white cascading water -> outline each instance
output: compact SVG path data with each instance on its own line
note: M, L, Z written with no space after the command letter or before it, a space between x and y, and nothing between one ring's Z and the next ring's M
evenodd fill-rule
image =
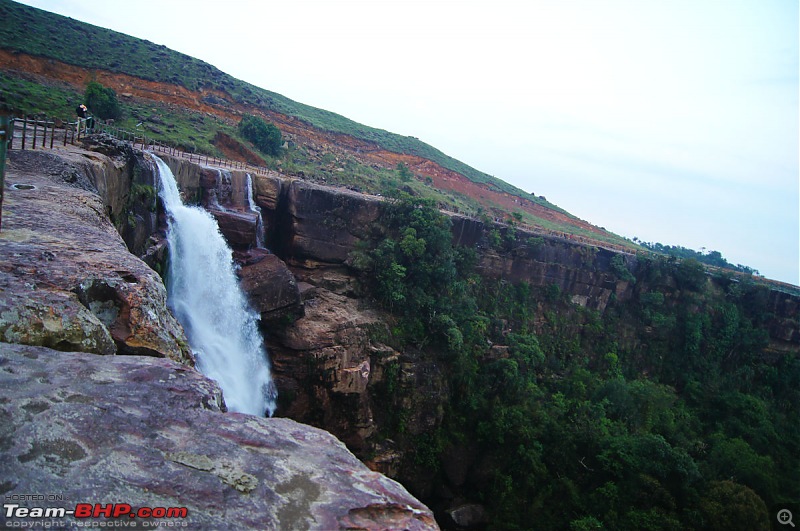
M263 231L264 233L263 224L263 220L260 207L255 204L253 193L252 176L248 173L246 174L247 198L248 207L250 211L257 214L256 237L256 246L263 249L265 245Z
M183 204L173 175L169 167L157 156L153 155L158 167L161 186L159 193L168 216L168 237L170 262L167 282L169 305L184 328L199 369L205 375L217 381L223 391L227 407L233 411L263 416L274 412L277 393L272 381L266 349L258 327L259 316L249 306L236 278L231 250L220 233L216 220L205 210Z

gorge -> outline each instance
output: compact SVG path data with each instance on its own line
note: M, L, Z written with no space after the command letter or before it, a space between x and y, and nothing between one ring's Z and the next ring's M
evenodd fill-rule
M418 139L370 127L239 80L200 60L149 42L7 0L0 1L0 106L5 115L59 117L47 129L62 131L80 101L101 117L88 88L119 104L120 113L96 124L139 145L162 143L155 156L105 135L89 136L79 145L35 143L35 128L22 151L18 135L6 166L0 245L0 491L8 502L33 503L31 495L61 497L67 502L187 509L186 527L209 529L621 529L768 529L777 509L800 499L800 288L738 271L659 254L579 218L538 196L466 165ZM253 380L244 397L209 366L213 349L198 345L197 335L211 331L209 343L222 346L223 367ZM280 149L266 153L240 128L245 119L267 120L283 135ZM185 215L200 220L194 243L178 242L175 221ZM229 363L232 343L240 343L257 364ZM549 195L553 176L537 175L536 190ZM6 510L0 517L5 527L39 522L12 518ZM178 184L169 197L159 179L169 172ZM516 142L509 130L491 132L503 144ZM204 323L189 322L193 310L208 310ZM270 404L269 369L277 395ZM242 340L228 341L245 324Z
M791 477L797 393L791 390L800 342L797 296L702 268L536 234L505 224L451 214L446 221L406 221L396 247L415 254L410 263L397 254L386 264L401 266L409 274L434 246L430 225L446 227L454 249L473 249L474 268L459 286L491 293L462 310L440 307L422 341L407 326L415 321L384 304L364 262L381 258L369 252L398 236L387 213L401 202L312 183L275 172L255 175L232 171L229 180L236 193L220 192L219 170L164 156L184 196L205 207L217 220L239 264L240 283L261 320L279 394L275 413L331 432L372 469L400 480L413 494L433 507L442 526L462 529L538 518L555 527L601 515L610 522L609 507L625 507L629 519L645 508L677 520L678 508L711 518L711 500L726 488L773 501L792 496ZM169 357L189 364L192 357L179 326L166 311L166 292L152 271L167 271L165 211L156 200L157 174L145 155L109 139L95 138L82 150L66 153L11 152L11 181L30 183L37 189L10 191L0 241L11 260L3 266L4 292L0 324L3 341L65 350ZM31 202L49 192L49 179L80 193L64 205L90 204L94 217L88 226L102 226L109 213L132 256L116 262L110 277L79 274L104 240L86 231L85 213L76 220L75 240L63 249L47 247L36 229L54 216L30 210ZM48 440L76 441L67 453L14 441L22 426L14 423L9 464L44 463L62 478L87 450L85 441L74 434L53 435ZM209 451L163 448L166 459L247 490L257 472L199 459ZM516 503L520 495L553 500L567 495L563 489L579 490L585 497L560 502L585 516ZM645 490L642 499L600 503L590 493L613 488ZM230 203L246 198L250 177L254 204L262 211L265 249L259 247L259 218ZM34 355L55 364L52 353L5 345L3 355L21 356L14 370ZM209 387L194 401L206 409L219 408L218 390ZM149 361L131 357L141 367L108 381L141 381ZM50 411L32 397L3 403L19 405L15 411ZM712 411L724 428L688 428L683 418L701 424ZM757 468L727 462L727 452L748 458ZM277 483L293 493L300 484L288 475ZM760 390L766 385L786 404L778 407ZM442 280L439 300L454 301L453 295ZM415 510L380 513L416 518ZM161 408L141 405L143 419ZM216 283L216 277L196 280L194 286ZM724 484L732 467L739 481ZM179 371L153 359L158 370ZM92 374L111 374L96 363ZM63 316L58 327L52 325L52 314ZM418 204L409 214L429 212ZM704 489L693 499L687 488ZM147 286L154 294L135 295Z

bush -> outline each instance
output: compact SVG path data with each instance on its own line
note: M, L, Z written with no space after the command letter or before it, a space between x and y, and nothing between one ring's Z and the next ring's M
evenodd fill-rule
M686 289L697 292L701 291L707 280L705 268L700 262L693 258L689 258L680 262L677 267L675 273L675 277L681 289Z
M121 109L114 90L92 80L87 86L85 94L85 101L88 108L94 115L102 119L118 119L122 114Z
M620 279L627 282L631 283L635 283L636 279L628 269L625 263L625 260L621 254L615 254L612 258L610 262L610 266L613 273Z
M258 117L249 115L242 118L238 126L239 132L243 137L253 143L255 147L264 153L273 156L280 156L282 144L282 135L280 131L274 124L266 122Z

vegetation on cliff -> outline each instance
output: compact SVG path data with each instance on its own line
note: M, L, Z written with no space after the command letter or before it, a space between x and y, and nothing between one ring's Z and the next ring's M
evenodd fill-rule
M653 243L639 241L637 237L632 240L645 248L660 254L671 256L682 259L691 259L715 267L729 269L749 274L754 274L759 275L758 271L748 266L740 264L734 265L724 258L719 251L710 251L707 253L700 252L680 246L666 245L657 242Z
M408 196L397 199L382 220L387 232L376 235L375 247L357 252L352 261L362 272L370 293L398 318L392 337L402 348L445 365L451 392L443 424L434 433L408 434L399 421L390 437L405 441L411 450L406 469L438 470L437 481L453 491L457 499L483 503L491 512L493 529L594 529L768 529L768 507L800 498L797 477L800 469L800 362L796 354L766 357L769 315L766 288L720 275L710 280L699 262L644 258L635 275L634 296L626 301L612 300L603 315L571 303L556 286L541 288L484 279L474 274L472 251L451 246L448 221L429 205ZM450 484L441 464L450 453L475 454L464 484ZM384 407L392 411L401 398L396 388L385 399ZM439 501L433 495L425 501L435 507Z

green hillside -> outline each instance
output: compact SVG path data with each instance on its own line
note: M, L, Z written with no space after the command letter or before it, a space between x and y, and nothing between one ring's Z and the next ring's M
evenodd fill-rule
M0 0L0 13L3 23L0 27L0 46L34 55L50 57L69 64L127 74L154 81L177 84L191 90L206 89L224 91L238 103L249 104L295 117L317 128L332 132L347 134L361 140L374 142L385 149L396 152L415 155L429 159L476 182L488 184L498 190L541 203L540 199L499 179L477 170L443 153L439 150L413 137L403 136L361 124L337 114L297 102L279 94L257 87L229 76L212 65L154 43L7 0ZM564 212L550 203L546 205Z

